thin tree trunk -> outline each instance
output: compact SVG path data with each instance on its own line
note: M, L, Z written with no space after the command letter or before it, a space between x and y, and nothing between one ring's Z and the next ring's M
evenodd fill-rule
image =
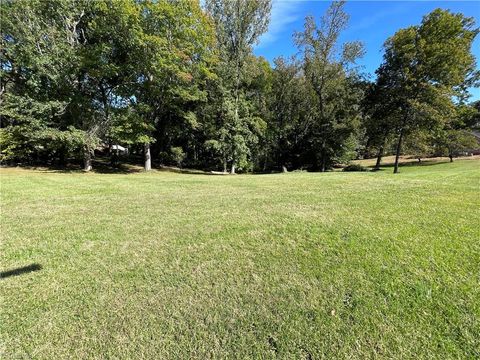
M398 166L399 168L399 158L401 150L401 147L403 139L404 133L404 129L402 128L400 132L400 133L396 149L396 154L394 168L394 174L398 173L399 171Z
M384 146L382 145L379 150L377 156L376 164L375 165L374 170L379 170L380 168L381 162L383 155L384 150Z
M88 172L92 170L92 158L90 149L87 147L84 152L84 171Z
M325 172L327 169L327 162L325 158L325 142L322 147L322 172Z
M118 158L118 150L114 150L112 149L112 145L110 142L109 146L110 156L110 162L112 167L116 167L117 166Z
M232 162L231 169L230 173L233 174L235 174L235 166L234 162Z
M284 158L286 158L282 155L279 155L277 159L277 164L280 166L282 174L283 173L287 173L288 171L288 170L285 163Z
M146 143L144 146L144 157L145 161L144 168L145 171L150 171L151 169L151 158L150 147L150 143Z
M325 172L326 170L325 147L325 142L322 143L321 160L321 172Z
M451 154L449 154L450 162L453 162L453 155Z
M225 157L223 159L223 172L226 173L227 173L227 161Z

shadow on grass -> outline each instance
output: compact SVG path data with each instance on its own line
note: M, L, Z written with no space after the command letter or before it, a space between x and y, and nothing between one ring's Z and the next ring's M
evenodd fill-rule
M8 278L9 277L21 275L27 273L38 271L42 269L42 265L35 263L30 265L10 270L0 272L0 279Z
M230 175L229 173L225 173L216 171L208 171L200 170L185 168L172 167L168 166L160 165L157 167L155 167L155 170L163 172L168 172L181 174L196 175L218 175L222 176L226 175Z
M434 161L424 160L422 162L414 161L405 162L399 163L399 167L403 167L424 166L432 166L442 164L450 163L449 159L445 161L432 160ZM373 172L374 171L380 171L387 170L384 168L392 168L394 167L394 163L384 163L386 164L381 164L381 165L380 169L374 169L374 165L368 167L371 168Z
M14 164L13 167L16 167L21 169L37 171L42 172L66 173L76 173L81 172L81 168L80 166L72 165L63 166L49 165L32 165Z
M102 174L131 174L144 172L143 167L137 163L131 162L125 162L112 166L107 158L98 158L92 161L92 168L91 173ZM67 174L84 173L82 166L78 164L70 164L62 167L55 165L29 165L17 164L16 166L23 169L56 173L63 173ZM188 175L204 175L223 176L230 175L230 172L225 173L218 171L201 170L162 165L157 163L152 165L152 170L163 172L167 172ZM420 162L413 159L409 161L400 162L399 167L426 166L431 166L441 164L449 163L449 160L432 160L426 159ZM388 162L381 165L380 169L375 169L375 165L365 166L373 172L381 172L386 171L394 167L394 162ZM283 172L277 171L266 171L262 172L247 173L250 175L265 175L280 174ZM319 171L305 171L315 173ZM298 172L294 170L289 172Z
M92 172L96 173L105 174L123 174L138 173L143 171L143 168L128 163L124 163L113 166L110 164L100 161L93 161L92 166Z
M137 173L143 171L143 168L133 165L127 163L114 166L100 160L101 161L93 160L91 173L108 174L124 174ZM76 173L84 173L83 168L79 165L70 164L65 166L49 165L25 165L17 164L16 166L23 169L30 170L57 173L73 174Z
M92 163L92 170L89 172L96 174L131 174L144 172L144 168L140 165L128 163L124 163L113 166L110 164L101 160L94 160ZM85 173L82 167L78 165L57 166L53 165L33 165L15 164L10 166L28 170L51 173L72 174L76 174ZM229 175L229 173L213 172L193 169L172 167L156 164L152 165L152 171L167 172L180 174L197 175Z

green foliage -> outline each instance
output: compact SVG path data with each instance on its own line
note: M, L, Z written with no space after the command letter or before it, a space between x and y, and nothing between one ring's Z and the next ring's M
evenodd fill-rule
M193 125L194 117L191 111L181 108L206 98L199 87L205 79L213 76L208 64L215 59L211 50L213 42L213 32L207 17L196 2L171 3L167 2L103 1L46 0L42 2L2 2L2 38L6 39L2 57L2 81L6 86L5 90L18 98L25 97L45 107L56 102L65 104L61 114L46 111L41 119L36 115L37 127L56 129L60 132L72 127L85 133L84 147L87 155L91 153L99 139L120 141L130 144L144 144L156 141L153 135L157 125L163 117L172 118L172 114L187 114L183 117ZM36 134L23 132L26 142L32 142ZM3 116L19 118L22 112L10 113ZM2 136L12 142L15 136ZM30 152L23 155L19 153L19 157L30 156Z
M21 161L30 159L34 157L42 157L47 159L60 153L62 157L77 157L81 149L87 144L94 148L98 142L98 138L89 138L85 132L69 125L64 129L57 128L55 122L65 111L66 103L58 101L37 101L27 96L19 96L7 93L4 97L0 113L2 120L0 147L0 157L2 161L11 160Z
M269 118L267 134L268 148L265 158L273 162L272 166L276 167L287 166L291 166L294 160L292 155L295 149L295 145L303 137L301 133L301 128L306 120L305 114L308 108L308 97L305 96L305 83L303 78L300 74L300 67L297 61L293 59L289 61L281 57L274 60L275 67L272 72L271 89L269 104Z
M112 144L128 145L134 161L144 152L146 163L160 156L173 164L171 148L182 149L181 165L212 170L251 171L274 171L289 169L324 170L359 157L388 152L395 139L399 149L424 156L429 152L417 135L442 139L449 131L478 127L478 104L467 104L467 88L479 80L479 74L470 47L478 32L472 19L448 11L436 10L425 17L420 25L400 30L386 42L384 60L374 84L366 82L358 72L354 61L364 53L360 42L340 44L341 33L349 26L344 2L333 2L317 23L313 17L306 17L304 31L295 34L295 40L302 54L302 58L276 59L273 68L266 59L253 55L253 47L269 26L271 0L229 0L200 2L193 1L77 0L8 0L0 2L2 46L0 53L0 72L1 160L5 162L46 163L84 160L86 171L90 168L92 155ZM445 148L437 140L434 146L435 153Z
M442 155L449 156L453 161L453 157L461 155L466 155L465 152L466 152L480 148L480 145L476 137L472 135L469 131L463 130L459 130L451 129L449 130L445 130L441 132L437 135L436 142L437 147L438 145L438 152Z
M402 140L412 132L428 130L433 131L443 127L448 120L455 114L452 97L464 98L466 86L474 81L478 75L476 68L475 59L471 51L473 41L478 32L474 27L474 19L464 17L462 14L454 14L447 10L438 9L424 17L421 24L397 31L385 44L384 62L377 71L378 77L377 84L382 87L382 93L388 94L386 108L390 110L390 120L394 122L393 130L398 133L397 152L397 160L401 150ZM398 170L397 164L394 171Z
M132 106L125 109L117 109L112 116L111 126L108 133L108 137L112 142L130 145L139 144L146 144L156 142L153 137L149 136L155 129L154 125L145 121L145 118L141 114L145 112L145 110L141 111L141 105L134 107Z
M335 163L337 159L349 158L347 154L350 150L348 145L351 141L359 126L359 110L363 92L358 85L359 81L352 66L357 58L363 55L363 48L361 43L344 43L339 50L338 42L341 32L347 28L349 18L344 9L345 2L341 1L332 3L317 25L313 17L306 17L304 31L296 34L295 39L304 56L303 68L308 86L311 87L311 117L313 121L310 140L312 151L320 169L324 171Z
M480 129L480 100L471 104L459 104L456 109L456 115L448 124L450 128L459 129L465 128L474 129Z
M181 167L181 165L183 161L185 158L185 154L182 148L180 147L172 147L170 150L172 160L176 163L177 166Z
M269 65L264 61L257 62L251 55L253 45L257 43L259 38L267 29L270 17L271 0L213 0L206 2L206 8L215 25L219 59L217 70L220 80L215 86L220 95L220 99L215 110L220 121L220 127L219 136L216 140L226 144L222 146L224 169L228 161L231 165L232 173L237 168L245 170L252 168L251 157L251 151L259 142L258 131L263 125L257 120L261 117L251 111L253 107L245 93L244 83L260 90L265 85L265 76L269 71ZM261 104L261 97L256 96L257 105Z
M411 134L406 140L404 147L404 152L415 157L420 160L423 158L434 155L435 150L433 142L433 138L432 134L424 130L425 131L417 131Z

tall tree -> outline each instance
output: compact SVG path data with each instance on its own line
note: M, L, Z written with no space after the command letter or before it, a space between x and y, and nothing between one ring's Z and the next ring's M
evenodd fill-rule
M301 120L302 107L307 109L308 105L304 103L304 98L302 91L304 83L300 73L300 66L296 60L289 61L281 57L274 60L275 67L273 72L272 89L270 104L269 137L271 156L274 163L284 172L288 171L289 159L293 151L293 135L296 131L300 136L298 124Z
M315 110L314 144L316 155L320 162L320 171L325 171L334 161L335 155L341 155L342 149L350 141L355 129L355 123L358 119L361 94L355 84L355 74L352 67L356 59L363 54L363 45L358 42L344 43L340 48L338 42L341 32L347 28L349 17L344 10L345 1L335 1L330 6L317 25L313 17L309 16L305 19L305 31L295 34L296 43L303 52L304 60L303 69L306 77L315 94Z
M252 46L258 42L260 36L267 30L270 18L271 0L207 0L206 9L212 18L216 28L217 39L220 62L218 70L222 83L219 87L224 90L222 111L223 124L220 139L221 143L228 142L228 146L222 145L225 149L225 156L229 156L231 164L231 173L235 173L236 166L248 155L248 137L252 134L246 120L249 117L241 113L242 107L244 111L249 106L245 104L246 100L242 95L241 83L245 74L244 69L248 57L252 51Z
M2 125L2 149L10 149L10 154L2 153L2 158L9 157L19 160L32 160L44 154L52 158L57 152L63 158L67 149L74 150L86 140L85 133L74 127L72 123L65 121L69 106L73 98L69 85L71 78L75 76L79 60L74 45L78 40L78 25L84 14L82 2L74 3L66 0L34 1L20 1L1 1L0 6L2 47L0 53L0 72L2 87L0 94Z
M399 116L398 107L395 103L395 98L391 88L384 77L378 77L376 82L370 85L366 91L363 101L363 125L365 129L367 151L376 151L376 163L374 169L379 170L385 151L392 139L392 134L396 122L396 118Z
M84 170L90 171L93 151L108 128L110 115L121 99L117 89L131 74L131 38L135 29L136 5L129 0L109 1L98 1L46 0L9 2L1 5L8 7L3 37L7 42L2 58L6 65L1 68L7 70L5 76L14 82L5 108L8 112L3 115L12 123L20 121L30 129L28 141L35 144L42 139L48 146L55 145L54 153L58 152L62 157L68 148L73 148L84 154ZM24 108L21 104L35 102L36 114L28 115L28 109L33 107ZM36 148L46 148L42 143ZM19 76L19 71L25 75ZM9 131L8 125L4 131ZM52 104L57 110L53 111Z
M101 142L105 145L106 135L112 125L114 115L121 108L128 107L128 98L131 94L125 95L122 91L126 84L130 84L134 81L135 51L138 45L136 34L139 29L139 8L137 4L129 0L120 0L113 2L106 0L100 0L93 2L86 2L80 8L82 17L75 27L75 35L71 44L78 56L79 60L77 68L70 72L71 78L68 85L73 98L68 108L68 116L75 126L83 130L87 140L84 147L84 170L88 172L91 168L91 163L95 145Z
M164 134L173 112L184 119L194 121L192 112L182 110L188 108L190 103L197 101L205 96L201 87L202 80L212 75L209 66L212 60L213 31L209 21L197 2L168 2L141 2L141 41L138 50L135 91L133 100L138 110L147 123L153 126L158 130L160 139ZM150 143L155 140L154 133L146 133L141 139L144 145L145 170L151 170L151 162Z
M399 115L395 127L397 135L396 155L394 173L398 172L399 158L405 136L414 131L438 127L453 113L452 97L463 97L466 90L466 84L471 83L478 75L475 66L475 59L471 51L472 43L479 30L474 27L474 19L465 17L461 14L454 14L447 10L438 9L423 18L422 23L418 26L414 26L400 30L386 42L384 60L378 71L379 80L389 84L394 106L392 110Z

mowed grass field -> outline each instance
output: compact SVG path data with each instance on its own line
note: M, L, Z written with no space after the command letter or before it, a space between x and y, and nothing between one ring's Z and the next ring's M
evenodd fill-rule
M64 173L10 169L1 169L1 272L33 265L34 271L4 273L1 281L0 358L77 359L226 359L317 359L388 358L419 359L480 358L480 160L462 160L456 162L403 167L398 175L391 174L391 168L375 173L295 173L271 175L206 176L159 172L126 174Z

